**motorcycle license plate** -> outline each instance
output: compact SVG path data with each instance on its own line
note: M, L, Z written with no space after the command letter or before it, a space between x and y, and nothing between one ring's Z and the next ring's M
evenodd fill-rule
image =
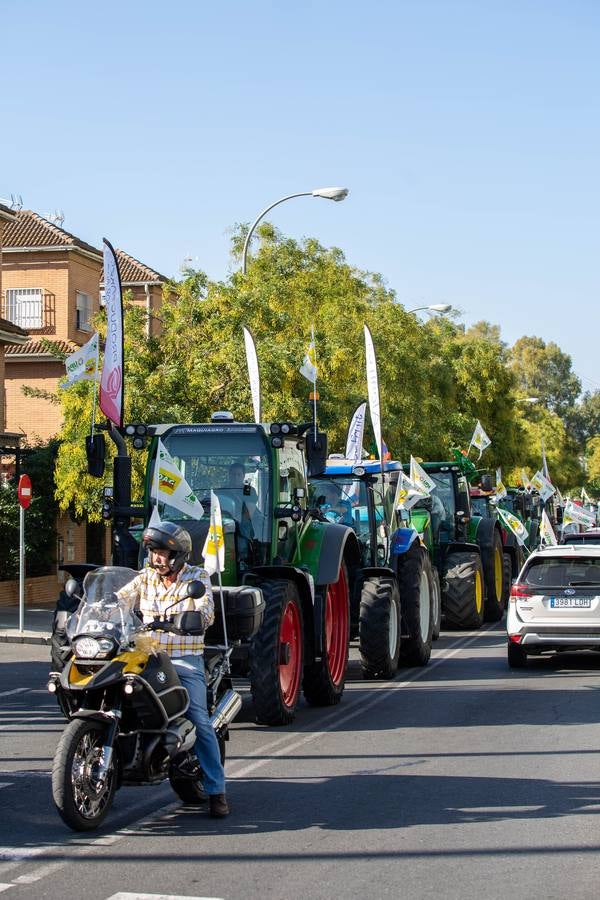
M550 597L550 608L591 608L591 597L584 598L582 597Z

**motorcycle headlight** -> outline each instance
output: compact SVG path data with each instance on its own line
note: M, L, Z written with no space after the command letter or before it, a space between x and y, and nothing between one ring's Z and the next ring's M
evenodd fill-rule
M107 658L112 652L115 645L112 640L105 638L80 637L74 642L73 649L76 657L88 659L97 658Z

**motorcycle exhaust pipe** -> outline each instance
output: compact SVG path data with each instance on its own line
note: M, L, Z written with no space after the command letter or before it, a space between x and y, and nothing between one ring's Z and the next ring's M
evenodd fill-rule
M210 719L211 724L215 731L218 733L232 723L242 707L242 699L240 694L232 690L228 690L223 696L217 705Z

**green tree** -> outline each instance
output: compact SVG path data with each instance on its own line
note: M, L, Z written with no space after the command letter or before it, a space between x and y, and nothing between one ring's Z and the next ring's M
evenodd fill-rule
M58 445L56 440L47 444L31 447L23 462L22 468L30 477L32 484L32 501L25 513L25 551L26 575L32 577L50 574L56 562L57 535L55 525L58 512L58 505L54 497L54 468ZM0 524L2 535L0 546L0 580L11 580L18 577L19 569L19 506L17 496L18 477L14 477L0 487Z
M518 387L524 396L535 396L550 410L562 417L568 415L581 391L581 382L572 369L572 359L553 342L545 343L540 337L526 337L518 338L511 350L511 367L517 380Z

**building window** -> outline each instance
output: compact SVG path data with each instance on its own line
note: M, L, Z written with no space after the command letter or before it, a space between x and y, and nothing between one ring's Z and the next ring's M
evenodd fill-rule
M76 298L76 326L78 330L89 332L92 330L91 324L92 306L91 297L83 292L77 291Z
M43 327L43 290L39 288L15 288L6 290L6 316L9 321L25 330L34 329L39 329Z

